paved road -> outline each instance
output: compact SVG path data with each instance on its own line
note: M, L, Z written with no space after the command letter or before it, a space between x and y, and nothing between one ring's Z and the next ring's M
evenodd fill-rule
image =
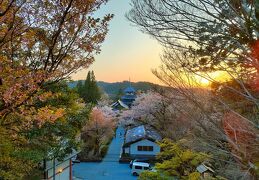
M102 162L98 163L88 162L90 163L79 163L74 165L73 168L73 176L83 180L136 180L137 178L131 175L131 169L129 168L129 164L121 164L118 162L122 144L123 144L123 138L124 130L122 127L118 127L116 132L116 136L112 141L109 147L109 149L106 156L105 157Z

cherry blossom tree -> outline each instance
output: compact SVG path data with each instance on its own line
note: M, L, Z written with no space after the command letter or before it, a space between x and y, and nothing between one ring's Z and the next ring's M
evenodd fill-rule
M91 158L95 158L93 157L99 158L103 155L102 150L106 144L109 141L113 134L113 132L115 125L114 121L112 119L111 120L109 115L105 114L102 110L98 108L94 108L91 113L89 121L85 126L82 131L81 137L84 143L83 150L83 152L81 156L82 159L87 159L87 157L90 153Z
M140 119L140 118L153 120L154 117L152 115L159 107L163 100L163 97L159 94L152 91L148 91L150 92L140 94L136 99L134 102L132 107L125 115L129 116L135 119Z
M157 130L164 137L175 139L175 140L183 137L183 134L185 134L191 126L192 123L188 122L188 116L182 108L188 108L192 109L191 107L186 105L186 100L183 98L174 94L167 95L152 91L148 91L147 93L143 93L139 95L133 104L132 108L123 112L122 118L125 124L142 124L150 126Z
M113 15L108 15L101 19L90 16L107 0L85 1L72 0L66 1L50 1L46 2L41 0L35 1L19 1L13 0L11 1L5 0L0 2L1 9L0 10L0 44L1 52L0 57L1 63L0 67L1 71L0 104L0 114L3 119L10 113L26 103L30 103L32 98L45 86L50 83L54 83L67 77L81 68L87 68L94 60L94 55L100 53L100 44L103 42L108 29L108 23Z
M55 145L55 141L46 143L41 153L36 154L33 146L32 137L37 137L43 131L43 127L48 126L45 130L49 132L40 138L47 139L50 134L53 139L59 139L56 126L59 125L61 129L68 126L67 118L68 107L53 103L50 103L50 99L61 97L59 91L52 92L49 88L65 79L68 79L71 74L83 68L86 68L94 62L94 56L100 52L101 45L107 35L108 29L108 24L113 15L108 14L100 18L92 15L108 0L62 0L58 1L54 0L37 0L33 1L21 0L2 0L0 3L0 126L1 132L0 145L5 144L0 149L0 154L3 154L11 149L18 149L22 152L20 156L11 152L5 157L6 162L1 162L2 167L0 171L0 178L4 177L8 179L23 178L24 175L37 166L38 162L47 156L45 150ZM11 165L16 162L24 162L28 167L22 171L21 166ZM79 120L81 115L72 117ZM17 172L16 177L10 176ZM78 98L74 97L72 98L77 102ZM19 172L15 170L20 167Z

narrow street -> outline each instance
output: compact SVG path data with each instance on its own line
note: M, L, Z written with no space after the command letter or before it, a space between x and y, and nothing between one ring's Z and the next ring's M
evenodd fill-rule
M97 163L93 162L90 162L74 164L73 169L73 176L75 180L121 180L119 179L128 180L136 180L137 178L131 175L131 169L129 168L129 164L122 164L118 163L120 154L122 143L123 145L123 138L124 130L122 127L118 127L116 132L116 136L113 139L109 147L109 149L107 153L102 162Z

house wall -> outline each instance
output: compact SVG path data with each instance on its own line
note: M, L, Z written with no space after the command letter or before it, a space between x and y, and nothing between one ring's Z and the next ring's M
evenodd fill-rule
M124 153L130 153L130 149L131 148L128 147L124 148Z
M53 159L48 161L43 162L44 170L45 168L44 174L44 178L50 180L54 179L53 178L53 169L54 163L55 165L55 179L65 180L69 180L70 178L70 168L72 169L72 162L71 160L75 158L77 156L78 152L74 150L73 149L72 153L65 157L63 161L59 161L56 159L55 158L55 163ZM71 179L72 177L72 171L71 172Z
M142 140L137 142L130 145L130 155L133 156L153 156L157 155L160 151L160 148L158 144L149 140L145 139L146 140ZM153 151L138 151L138 146L153 146Z
M56 165L55 170L56 174L55 177L56 177L55 179L69 180L70 170L70 159L67 160L62 162L55 161ZM53 179L53 161L50 161L47 163L50 167L52 164L52 167L47 171L48 179L51 180Z
M66 169L62 171L63 172L56 175L56 179L57 179L60 180L58 179L63 180L69 180L70 175L69 177L70 173L69 175L69 168L66 168Z

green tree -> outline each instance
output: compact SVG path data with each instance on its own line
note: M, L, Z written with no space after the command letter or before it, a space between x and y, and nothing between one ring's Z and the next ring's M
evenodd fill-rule
M139 177L140 180L172 180L177 178L175 178L164 175L161 173L150 171L145 171L141 173Z
M89 71L86 78L84 85L84 89L90 89L91 87L91 80L92 82L91 77L91 72Z
M175 143L173 142L169 139L164 139L160 144L161 149L161 153L159 153L157 159L158 157L159 164L158 162L155 166L156 172L149 174L152 177L156 176L155 175L159 177L163 176L167 177L176 177L182 179L187 179L191 177L197 176L196 169L197 166L204 161L209 157L207 154L193 151L189 149L182 147L179 143ZM157 173L157 175L155 174L153 173Z
M92 101L93 103L97 103L98 99L99 101L101 97L101 93L97 84L96 77L95 79L94 71L91 71L91 87L92 97Z
M78 92L81 98L87 103L97 104L98 100L100 100L101 96L101 93L97 84L94 73L93 71L89 71L87 75L86 79L83 86L82 85L82 89L78 89ZM78 87L81 86L80 83Z
M93 13L100 8L101 4L105 4L106 0L75 0L47 1L37 0L33 1L1 0L0 5L0 92L0 179L22 179L27 175L31 173L31 170L37 167L39 161L46 157L53 148L60 146L63 139L66 139L67 144L72 144L72 140L77 129L78 122L74 122L77 116L86 118L80 108L76 110L72 107L70 103L74 105L79 99L72 96L74 93L58 91L57 93L47 92L46 88L62 80L67 78L79 69L88 67L94 60L94 56L100 52L100 45L104 40L108 30L108 23L113 15L107 15L103 17L93 17ZM57 102L64 102L64 104L53 104ZM70 98L68 102L65 98Z
M115 101L116 100L120 99L123 95L123 91L122 88L119 88L119 89L115 97Z
M80 144L76 141L76 137L78 137L82 128L87 121L90 109L81 106L77 103L79 98L77 93L69 88L65 82L61 82L59 83L45 86L39 93L39 97L33 101L35 112L30 112L33 113L38 112L39 116L36 118L49 119L46 123L41 123L41 119L39 119L33 123L21 127L21 123L33 117L17 114L13 114L7 117L7 121L10 125L0 126L0 147L1 151L0 156L0 178L9 179L23 179L30 175L38 167L38 163L42 162L45 159L50 159L54 158L61 159L72 151L72 149L78 149ZM46 113L46 107L51 108L53 112ZM66 109L66 112L60 111L60 109ZM50 119L56 119L53 121Z
M156 168L161 171L163 171L167 174L171 176L175 176L179 177L183 179L186 178L192 173L196 171L196 167L205 160L205 159L209 157L206 154L192 151L193 150L183 148L180 144L174 143L170 140L166 139L160 144L162 151L158 156L158 159L163 162L156 164Z
M77 93L81 96L81 95L83 92L83 82L80 80L79 80L76 86Z

